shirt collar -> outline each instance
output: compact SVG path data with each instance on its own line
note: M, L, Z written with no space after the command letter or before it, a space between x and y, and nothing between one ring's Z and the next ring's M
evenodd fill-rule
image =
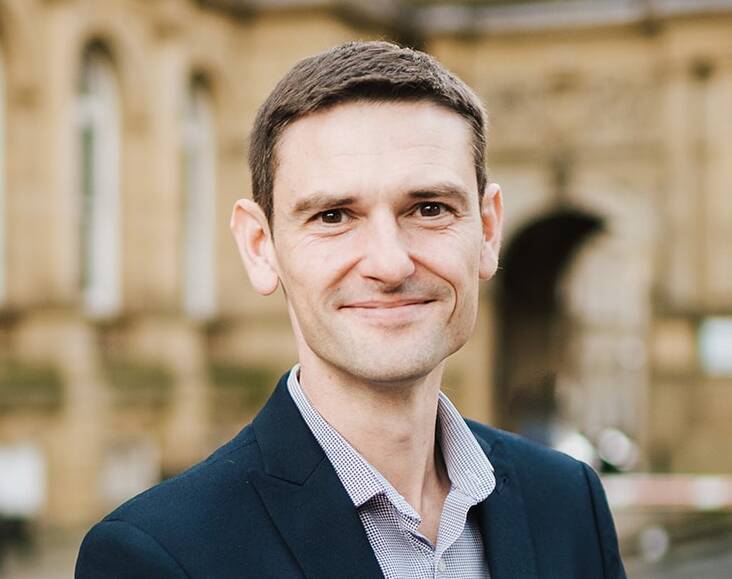
M385 494L398 510L412 519L420 517L384 477L325 420L309 402L299 382L299 363L291 369L287 383L289 392L304 420L331 463L354 505L357 509L378 494ZM453 487L469 497L476 503L483 501L494 490L496 482L491 464L464 420L445 394L440 391L438 403L438 438L449 477Z
M319 444L332 464L337 474L353 503L358 508L376 495L386 492L385 480L338 432L311 405L300 385L298 377L300 367L298 363L292 368L288 377L288 390L300 413Z
M458 411L445 394L440 391L438 405L438 432L440 446L449 477L453 487L475 500L476 503L484 500L493 490L496 484L493 467L475 437Z

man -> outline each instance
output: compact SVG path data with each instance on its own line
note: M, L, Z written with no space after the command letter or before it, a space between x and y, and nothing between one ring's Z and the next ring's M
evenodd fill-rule
M284 289L300 362L280 380L270 400L251 424L203 463L127 502L93 528L83 542L77 565L77 577L223 577L340 579L373 578L614 579L625 576L608 505L596 474L584 464L511 435L462 419L439 388L446 358L466 343L476 321L480 280L491 279L497 268L502 216L500 187L487 182L484 166L485 114L474 93L430 56L383 42L349 43L300 62L280 82L258 113L250 150L254 201L241 199L234 208L231 226L252 285L263 296Z

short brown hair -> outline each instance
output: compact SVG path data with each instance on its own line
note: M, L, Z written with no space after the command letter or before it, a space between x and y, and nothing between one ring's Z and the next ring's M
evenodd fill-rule
M291 123L308 114L350 101L393 101L428 100L456 112L469 123L473 134L474 159L479 195L482 196L487 180L485 166L486 114L480 100L466 84L447 70L433 57L425 53L382 41L349 42L298 62L280 81L258 111L252 131L249 155L254 200L259 204L271 225L273 218L273 188L276 166L276 145L285 128Z

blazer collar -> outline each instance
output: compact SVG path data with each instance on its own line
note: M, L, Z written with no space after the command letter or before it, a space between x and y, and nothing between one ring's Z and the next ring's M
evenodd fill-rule
M489 435L474 433L479 443L493 465L497 484L493 492L482 502L477 505L480 525L491 579L538 579L533 543L530 535L527 513L521 489L514 465L500 431L490 429Z
M300 565L306 577L312 579L371 579L383 576L357 512L335 471L302 418L287 389L287 373L278 383L272 396L252 424L263 458L264 471L254 470L249 473L249 478L276 526Z
M278 529L298 561L305 576L311 579L371 579L383 576L355 508L332 466L302 418L287 389L287 373L278 383L272 396L252 423L263 459L264 471L254 470L249 473L249 478ZM487 499L476 505L491 579L538 579L533 545L529 531L527 513L514 465L500 431L481 429L475 436L494 468L497 486Z

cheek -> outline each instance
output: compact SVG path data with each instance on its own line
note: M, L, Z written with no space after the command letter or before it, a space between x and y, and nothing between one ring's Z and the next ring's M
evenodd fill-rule
M446 232L442 235L426 236L420 240L418 252L414 254L432 271L447 281L459 291L463 291L477 286L480 262L480 242L472 236L458 234L451 232Z
M356 236L340 236L328 239L321 239L311 244L306 256L301 261L299 267L305 270L304 275L317 279L317 288L321 293L320 299L325 299L322 293L331 293L337 290L359 260L363 253Z
M343 240L325 239L304 240L294 245L281 247L281 256L277 258L280 265L280 276L283 285L290 296L296 296L296 301L321 303L325 300L323 293L334 287L349 268L351 263L350 259L354 252Z

